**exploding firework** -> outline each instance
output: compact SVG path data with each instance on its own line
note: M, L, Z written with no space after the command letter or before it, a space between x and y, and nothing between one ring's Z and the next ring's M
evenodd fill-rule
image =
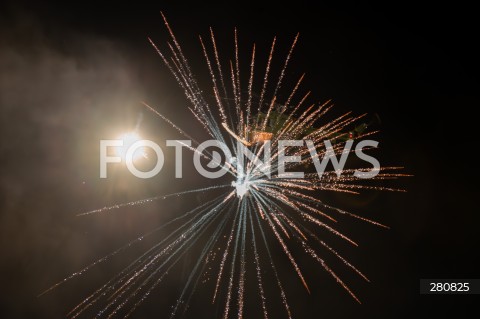
M303 286L309 291L308 283L292 251L292 246L298 247L315 262L320 264L355 301L360 302L354 293L327 263L319 250L336 258L367 282L368 278L320 237L325 231L353 245L358 244L331 225L336 222L336 215L345 215L382 227L387 227L374 221L328 205L315 195L322 191L356 193L363 189L396 191L397 189L367 185L361 175L373 171L365 168L327 171L321 175L308 171L301 179L279 173L279 164L256 165L253 160L239 165L242 155L237 147L232 147L234 155L221 166L231 177L228 183L101 208L81 215L100 213L126 206L140 205L156 200L165 200L170 197L198 193L211 193L210 199L82 269L52 287L47 292L68 280L83 274L93 267L128 249L143 239L171 226L175 229L71 310L69 317L76 318L94 309L97 317L130 316L187 253L197 255L197 261L193 264L187 280L169 316L174 317L185 311L205 272L215 261L215 282L212 296L213 302L222 303L222 318L244 318L246 286L247 281L254 282L257 289L263 318L268 318L271 311L268 301L272 298L280 298L288 318L292 316L285 289L271 253L270 236L286 256ZM303 140L308 148L292 147L290 156L295 156L299 161L287 163L288 169L315 167L320 164L319 159L345 153L345 141L363 138L376 132L366 132L363 124L358 124L361 116L356 117L348 113L329 121L324 120L324 115L332 108L330 103L307 105L308 94L298 95L304 76L299 78L282 103L278 103L278 94L282 87L287 68L299 35L293 40L278 77L272 81L271 71L276 39L272 43L266 65L260 72L261 80L257 82L256 50L253 44L246 83L241 82L238 39L236 29L234 37L234 56L228 67L222 64L214 33L210 29L209 46L200 36L200 42L211 77L212 95L206 96L196 80L182 49L166 19L162 15L171 38L167 51L163 51L149 38L152 45L184 91L191 105L189 110L211 138L230 146L240 143L259 159L271 149L276 150L283 140ZM385 167L377 169L371 180L393 179L406 175L395 173L396 167ZM145 106L198 146L197 141L172 121L145 102ZM278 292L277 296L267 296L264 268L268 268ZM283 156L279 150L271 152L271 160ZM322 143L326 140L334 141L327 148ZM254 85L260 86L258 96L254 92ZM253 263L253 271L249 272L247 263ZM194 146L185 145L194 152L198 152ZM201 155L216 159L211 153ZM266 165L271 173L265 174Z

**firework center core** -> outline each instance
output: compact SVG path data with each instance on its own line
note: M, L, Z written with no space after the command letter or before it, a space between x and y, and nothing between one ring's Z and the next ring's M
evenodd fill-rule
M236 188L236 191L237 197L242 198L248 192L250 183L247 181L242 180L244 179L239 179L236 181L232 181L232 183L231 185Z

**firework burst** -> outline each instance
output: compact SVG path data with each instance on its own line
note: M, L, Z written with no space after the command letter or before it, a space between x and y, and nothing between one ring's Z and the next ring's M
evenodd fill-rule
M321 238L321 233L328 232L356 247L356 242L332 226L336 221L336 215L346 215L382 227L387 227L374 221L328 205L315 195L320 191L356 193L363 189L397 191L390 188L368 185L357 175L372 169L347 169L327 171L320 175L313 172L306 172L303 179L281 175L279 164L247 162L243 165L238 163L243 156L236 147L232 147L234 155L222 167L231 177L227 183L107 207L80 214L85 215L105 212L125 206L140 205L174 196L212 192L210 199L147 234L140 237L56 284L49 291L66 281L83 274L93 267L128 249L143 239L173 224L174 230L71 310L68 317L75 318L95 308L96 317L130 316L187 253L196 254L198 259L193 265L177 302L169 315L175 317L185 311L211 260L215 258L215 282L211 301L223 304L222 318L244 318L245 309L246 281L255 281L263 318L267 319L271 310L268 301L272 298L280 298L288 318L292 316L285 289L272 257L268 236L272 237L288 259L302 285L309 291L308 283L291 249L293 245L300 248L334 278L353 299L360 302L356 295L332 269L319 252L319 247L348 267L367 282L368 278ZM278 103L278 94L282 87L289 62L298 39L298 34L293 40L278 77L272 80L272 58L277 44L274 37L265 67L258 71L255 64L257 52L254 44L248 66L248 81L241 82L238 38L236 29L234 35L234 57L227 66L222 65L213 30L210 30L208 43L200 36L200 42L211 77L211 95L205 95L196 80L182 49L166 19L162 15L171 38L166 51L162 51L153 41L149 40L181 87L190 103L189 110L211 138L231 146L239 142L258 158L266 155L267 149L277 150L270 154L272 161L283 155L278 146L282 140L304 140L307 147L292 147L290 156L296 156L299 161L288 163L287 169L316 167L321 159L330 154L343 155L346 140L360 139L375 133L354 128L363 116L353 116L348 113L327 122L323 117L331 109L331 103L307 105L308 94L298 94L304 75L299 78L282 103ZM197 145L188 146L194 153L199 143L185 131L145 102L145 106ZM379 168L372 180L394 179L406 175L395 173L396 167ZM277 296L267 296L264 272L265 267L269 269L278 292ZM334 141L329 149L323 145L324 140ZM254 263L254 271L248 272L247 262ZM201 153L212 160L216 158L210 153ZM259 95L255 95L254 86L259 86ZM259 71L262 79L256 83ZM213 103L207 100L213 95ZM266 168L272 173L266 176Z

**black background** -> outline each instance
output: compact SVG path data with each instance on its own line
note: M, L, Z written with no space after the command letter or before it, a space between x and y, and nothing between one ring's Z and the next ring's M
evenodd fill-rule
M473 8L457 6L401 6L384 8L363 3L342 8L297 1L285 5L242 2L219 4L198 3L194 5L134 2L111 5L83 1L78 3L48 4L5 3L1 6L0 25L1 184L0 257L1 295L0 308L4 318L45 318L60 317L125 263L120 258L39 298L38 294L56 282L172 216L187 204L178 200L137 209L125 209L107 216L74 217L76 213L112 204L192 187L197 181L187 179L174 185L161 182L170 178L169 172L152 181L142 181L119 175L118 180L100 181L98 177L98 138L113 138L109 126L133 126L139 112L143 112L147 135L155 136L165 124L142 108L139 101L147 101L181 123L189 123L189 116L175 105L186 105L182 93L148 42L147 35L162 46L167 38L159 10L167 16L200 79L207 78L197 35L207 36L210 25L218 35L220 52L232 50L233 28L238 27L242 53L248 58L252 42L256 43L260 59L257 65L263 65L273 36L277 35L280 51L284 54L295 33L301 33L287 76L295 78L306 71L305 87L311 89L315 101L334 100L336 114L351 110L356 114L377 113L381 120L379 136L382 165L404 165L404 173L415 175L398 181L395 186L406 189L407 193L366 194L366 200L333 196L332 201L342 207L378 220L390 226L389 231L347 220L344 228L361 246L354 249L338 245L340 251L369 276L371 283L365 283L347 271L344 277L364 304L358 305L318 266L301 259L312 283L310 296L304 291L285 261L286 287L293 315L297 318L342 317L377 318L404 318L423 311L430 316L472 310L479 296L419 295L419 278L479 278L478 246L479 242L477 137L478 91L478 21ZM178 280L167 283L136 313L135 318L163 317L178 295L184 273L182 269ZM202 295L210 295L211 289L201 288L187 317L210 318L219 310L211 305L202 306ZM284 317L282 310L273 308L271 318ZM163 133L177 139L173 130Z

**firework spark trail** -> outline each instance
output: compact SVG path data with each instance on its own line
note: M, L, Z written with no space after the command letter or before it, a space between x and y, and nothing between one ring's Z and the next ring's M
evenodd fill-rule
M107 255L97 260L80 270L76 272L65 278L41 293L37 296L39 297L51 291L66 282L74 278L84 274L89 270L95 266L108 260L112 257L140 242L144 239L156 233L177 221L182 219L192 214L196 211L201 209L205 206L207 206L216 200L211 200L187 212L180 216L173 219L149 232L142 235L143 236L138 237L121 247ZM154 198L150 199L132 202L124 204L123 205L127 206L134 205L138 205L141 203L149 202L161 198L165 199L168 195L166 196L158 196ZM103 208L89 213L100 212L118 208L122 206L122 204ZM106 286L112 282L110 281L105 285L95 292L95 293L106 287ZM128 267L120 273L114 278L119 278ZM88 301L93 295L84 300ZM135 260L138 261L139 259ZM134 264L135 262L131 263Z
M247 210L246 212L247 201L242 201L242 206L241 208L243 220L242 229L241 247L240 250L241 254L240 259L240 271L239 280L238 305L238 317L239 319L243 318L244 303L245 283L245 275L246 269L245 271L246 247L246 236L247 228L246 230L247 224L246 226L247 218Z
M247 134L246 129L247 128L251 125L251 112L252 98L252 94L254 75L255 55L255 43L253 46L250 67L250 74L248 86L248 99L246 107L246 123L244 137Z
M177 54L177 51L169 44L169 48L173 56L171 59L172 62L176 67L187 90L188 90L191 97L194 105L194 109L189 108L193 115L205 125L211 136L223 141L223 138L209 106L204 100L197 85L195 80L190 72L190 68L186 62L181 61ZM180 54L183 55L180 47L176 48ZM196 112L198 112L200 116L198 116ZM204 107L197 107L201 105Z
M189 92L190 90L188 86L188 83L184 83L177 71L174 69L168 60L162 52L150 38L148 38L149 41L152 45L163 61L164 63L168 68L179 84L184 90L184 92L188 100L193 104L196 109L197 105L197 104L194 99ZM195 118L199 121L203 128L210 134L211 134L210 130L206 125L206 124L203 119L201 119L198 115L194 113Z
M224 228L225 228L227 222L230 217L231 210L228 210L228 212L222 220L215 230L207 243L204 247L199 257L197 262L194 267L193 267L188 279L173 311L172 310L171 318L173 318L177 310L180 303L183 299L186 292L195 275L197 276L194 284L191 289L190 294L185 304L187 305L193 294L200 278L200 274L204 271L202 271L206 264L204 261L205 257L211 250L214 245L220 237ZM202 264L201 270L198 270ZM185 311L187 307L186 305Z
M141 268L147 261L155 256L154 251L176 234L181 232L182 229L191 223L194 220L192 219L186 221L183 225L179 227L165 238L134 261L121 272L118 274L103 286L88 297L81 303L71 310L67 316L81 308L74 317L95 304L101 297L106 295L110 291L114 290L116 286L124 283L128 278L131 283L131 274L137 271L135 270ZM207 210L210 205L216 205L216 202L220 202L224 201L223 195L195 208L181 216L172 220L164 225L160 229L171 224L172 223L196 212L199 215ZM97 263L94 263L86 268L90 268ZM80 273L84 273L87 269L80 271ZM145 269L143 267L142 273Z
M226 203L233 195L235 193L232 192L224 198L220 203L200 217L198 221L197 221L181 234L180 237L173 242L159 253L156 253L152 260L143 266L141 274L145 273L148 274L146 271L150 268L155 270L144 280L140 284L135 290L123 299L109 317L126 305L128 301L137 295L142 290L144 286L148 284L155 279L155 275L160 272L165 265L169 262L171 258L182 251L182 248L186 247L182 254L186 253L187 249L195 242L202 233L204 233L210 223L219 216L220 207ZM156 263L159 262L159 258L173 249L175 245L181 244L181 245L173 251L170 255L160 266L156 266ZM99 315L108 309L109 307L117 302L118 297L99 313ZM153 286L157 286L159 282L158 280L153 282ZM139 276L138 272L131 276L135 278Z
M314 234L310 231L307 230L312 238L314 238L323 246L338 258L348 267L350 268L365 280L370 283L370 280L359 270L349 262L343 257L335 250L328 245L323 241L321 240Z
M237 34L237 30L235 27L234 31L235 53L235 74L232 74L232 80L235 85L237 92L236 98L238 107L238 114L240 114L238 131L240 132L242 131L245 124L244 119L243 112L241 107L242 103L241 95L240 72L239 63L238 42Z
M262 227L259 216L255 213L256 221L261 233L265 249L266 249L269 263L272 268L277 284L278 288L279 287L281 299L287 313L289 319L291 319L292 318L289 304L288 303L285 292L282 285L277 272L276 267L273 261L269 246L266 238L265 233ZM260 211L262 211L262 216L266 215L265 214L262 209L258 206Z
M177 71L185 70L186 75L187 77L184 82L186 88L191 91L191 101L194 106L203 116L203 120L210 124L207 128L213 135L218 140L223 142L224 140L217 123L215 120L208 104L203 98L202 91L198 86L187 60L184 55L183 51L174 34L165 16L161 13L162 17L174 44L175 50L171 45L170 47L174 56L177 60L180 67ZM207 110L209 116L206 115L205 110ZM177 52L179 57L177 59ZM158 53L158 48L156 48Z
M265 118L263 123L261 127L261 131L265 131L270 114L275 104L276 100L276 96L273 97L267 112L265 116Z
M258 253L256 240L255 235L254 226L251 214L249 214L251 234L252 234L251 238L251 242L253 247L254 257L257 279L258 287L261 301L263 314L264 315L264 319L268 319L268 313L266 305L266 299L264 290L263 285L262 276L261 272L260 261ZM255 208L254 207L251 203L250 206L253 210Z
M309 247L306 243L302 241L302 245L311 256L320 263L325 270L346 290L357 302L361 304L360 300L357 297L332 269L327 265L323 259L319 257L313 249Z
M288 239L290 239L290 236L287 230L283 224L277 216L279 213L280 212L272 208L273 213L271 215L272 218L275 222L280 228L283 233L287 238Z
M305 74L305 72L299 79L290 94L285 103L285 104L280 110L279 114L280 116L277 116L277 118L275 122L274 127L277 127L279 124L281 114L282 116L284 113L290 105L290 103L293 97L297 91L300 85L304 78Z
M326 229L337 236L356 246L359 245L348 237L343 234L327 224L322 222L316 218L298 208L295 202L285 196L281 193L272 189L268 189L264 192L268 194L273 194L272 198L275 198L280 201L287 205L297 212L308 221L313 223L321 227ZM269 200L264 195L260 195L264 203L268 200L268 204L278 207L278 206L273 200Z
M243 125L243 114L241 110L240 101L239 94L240 96L239 88L237 88L237 82L235 79L235 72L233 64L231 60L230 61L230 74L232 87L234 96L234 100L236 109L236 113L238 118L238 124L236 128L237 133Z
M282 84L282 81L285 75L285 73L293 51L298 39L299 35L299 33L298 32L290 48L290 50L285 60L282 70L275 88L270 106L266 114L264 122L262 126L262 130L265 130L267 122L276 100L278 90L279 90Z
M284 79L286 69L290 60L294 49L299 37L299 33L297 33L295 37L285 60L284 65L282 69L281 74L279 78L273 94L274 98L275 97L282 84L282 80Z
M227 89L225 85L222 69L216 44L214 33L212 28L210 28L210 36L214 52L215 58L216 63L221 85L223 90L223 92L229 112L229 119L231 127L234 127L233 121L233 117L234 117L230 111L229 96L227 92Z
M193 138L182 129L176 125L170 120L155 109L146 103L144 102L141 103L151 111L161 118L161 119L165 121L174 128L178 131L184 136L188 138L189 140L194 141L197 145L200 144L197 140Z
M250 161L249 163L248 161L246 172L247 176L255 177L255 173L261 174L261 170L259 169L254 172L252 172L252 171L257 163L254 161ZM268 141L264 143L259 147L257 149L255 152L256 159L260 159L262 154L265 154L268 150L265 149L266 145L271 147L271 141ZM242 154L237 154L237 156L242 156ZM267 163L263 163L268 166L269 164Z
M115 297L102 311L98 313L97 317L101 316L110 307L118 304L116 308L111 312L108 318L110 318L114 315L121 309L133 298L149 284L153 281L158 273L165 272L167 271L163 269L175 255L180 254L179 258L188 251L186 249L182 251L183 248L194 243L198 237L196 236L203 233L203 231L196 230L192 232L190 237L186 240L174 251L167 257L167 259L157 266L158 259L164 255L163 252L156 255L154 259L146 265L145 264L144 269L150 268L154 269L148 276L148 277L141 282L135 290L128 295L122 300L118 300L124 293ZM146 287L148 293L160 283L163 278L163 274L160 278L155 280L150 287ZM210 219L206 218L204 220L207 226L213 219L209 215ZM172 244L177 244L181 241L177 240ZM172 245L169 245L168 249L172 249ZM130 286L127 288L135 288ZM180 238L185 239L185 236ZM201 227L205 230L204 226Z
M232 226L225 250L224 251L222 259L219 266L219 272L218 274L214 292L212 303L214 303L216 299L223 273L225 265L228 255L232 240L233 240L234 235L234 231L238 215L236 213L233 221Z
M290 121L293 115L302 105L308 97L310 94L310 92L307 92L291 112L285 122L286 124L282 129L278 135L278 138L282 137L284 132L288 129L289 125L291 124Z
M106 206L102 208L89 211L82 213L76 215L79 216L83 216L98 213L100 213L129 206L136 206L150 202L160 199L165 199L170 197L184 195L194 193L203 192L216 189L228 187L231 185L219 185L217 186L213 186L185 191L165 195L161 195L145 199L118 204L110 206Z
M219 107L222 122L226 122L227 118L223 104L219 95L219 91L215 74L213 71L211 63L205 46L201 36L199 36L199 38L205 58L208 66L212 81L213 85L214 95L216 99L217 104Z
M271 63L275 46L276 41L276 37L274 37L271 47L270 53L268 57L267 65L265 71L264 79L259 101L258 108L258 113L260 113L262 108L263 102L267 87L270 70ZM255 130L258 126L259 119L257 116L257 120L255 126Z
M207 159L218 165L227 172L233 175L236 173L236 169L227 161L224 165L218 162L215 158L211 153L207 151L203 152L198 152L198 150L194 147L181 142L182 141L177 141L185 147L189 149L193 152L198 154L202 157ZM195 142L197 146L200 145L200 142L193 138L182 129L176 125L170 120L157 111L146 103L142 101L142 104L150 110L157 115L163 120L174 128L191 141ZM224 152L228 150L222 149ZM220 145L224 145L224 143Z
M223 316L224 319L228 319L228 317L230 310L230 305L232 297L232 289L234 280L235 264L236 259L237 255L238 245L240 234L240 230L242 223L242 214L240 214L239 218L239 222L236 227L237 227L236 235L235 238L235 242L233 248L232 262L230 266L230 274L228 283L227 294L225 304L225 308ZM241 203L242 202L238 202L238 206L237 211L239 210Z
M237 159L244 156L237 147L233 147L234 158L222 165L210 152L201 153L192 145L183 145L193 152L213 161L235 178L232 184L216 185L109 206L79 214L81 216L107 212L124 207L142 205L156 200L197 193L214 191L228 187L243 187L245 191L240 194L239 188L227 191L173 219L165 224L134 240L59 282L44 292L48 292L69 280L84 274L93 267L128 249L143 239L171 226L176 228L156 243L71 310L67 317L77 318L95 306L102 305L95 317L130 316L163 281L166 275L189 253L195 253L198 258L192 267L184 286L170 314L171 318L186 312L190 302L200 283L201 275L205 273L208 259L215 249L219 250L220 261L215 269L216 277L212 301L224 304L221 316L225 319L233 317L242 318L246 315L246 285L249 273L247 265L248 257L253 257L257 289L264 319L269 319L269 313L262 264L263 259L271 269L287 318L292 318L290 307L265 234L270 233L275 244L279 247L307 291L309 287L292 249L295 244L316 261L355 301L360 302L354 293L316 251L321 249L368 282L368 278L338 252L318 236L323 230L357 247L354 240L330 225L337 222L335 214L345 215L378 226L388 228L382 224L364 217L331 206L315 196L317 191L357 193L362 190L402 191L394 188L364 184L364 180L358 176L374 172L373 180L388 180L406 176L395 172L400 167L384 167L374 171L366 168L328 170L322 174L306 173L303 180L280 175L278 161L271 163L282 154L278 147L282 139L302 139L307 147L291 147L292 156L297 156L301 161L285 165L289 169L306 166L318 168L326 157L334 157L337 162L342 161L342 156L351 152L351 142L327 144L324 140L335 140L350 136L345 131L365 115L355 116L347 113L320 124L333 105L329 101L319 105L306 102L311 92L299 94L304 75L299 78L289 93L285 103L278 103L278 92L282 88L287 68L299 36L295 36L281 68L280 74L273 87L269 86L277 37L273 38L262 80L259 80L260 98L254 101L255 65L256 47L253 43L249 64L240 61L238 31L234 30L234 53L225 78L214 33L210 27L211 48L199 37L201 47L210 74L213 103L209 104L194 76L187 59L168 22L162 14L171 42L167 42L167 55L149 38L150 42L183 91L191 105L187 107L209 136L232 146L236 139L248 146L257 159L270 157L271 162L260 165L252 160L242 167ZM275 118L271 140L261 143L251 140L250 134L259 130L264 131ZM199 142L154 108L143 103L152 112L198 146ZM240 65L249 65L248 83L242 83ZM363 138L376 132L362 132L350 140ZM273 175L266 177L264 168L269 168ZM247 95L242 95L241 87L247 87ZM270 147L278 149L270 155ZM276 119L272 113L278 108ZM194 250L200 244L202 249ZM248 252L250 242L252 251Z
M283 249L285 254L286 254L307 291L310 292L308 286L300 269L287 246L279 234L269 216L270 215L265 213L266 219L274 234ZM258 201L259 205L263 205L264 212L266 212L265 208L268 208L268 198L266 199L262 194L253 192L252 193Z
M146 299L147 295L161 283L161 281L166 273L171 269L186 252L187 254L187 250L185 250L169 267L154 284L152 284L145 295L143 295L141 299L135 303L135 305L131 308L126 317L127 317ZM224 203L229 199L230 199L231 195L230 195L221 201ZM172 318L175 314L177 307L176 307L174 312L172 312L171 316ZM216 240L219 238L216 236L212 236L211 240L215 239ZM222 228L224 223L226 220L225 218L219 228ZM217 231L213 234L218 234L219 232L217 227ZM195 287L192 290L191 294L193 294L194 289ZM185 306L185 312L187 307L188 306ZM180 297L179 302L182 301ZM160 271L158 270L157 269L156 273ZM207 229L206 227L205 230ZM154 275L153 273L152 276ZM178 302L177 305L178 307Z

